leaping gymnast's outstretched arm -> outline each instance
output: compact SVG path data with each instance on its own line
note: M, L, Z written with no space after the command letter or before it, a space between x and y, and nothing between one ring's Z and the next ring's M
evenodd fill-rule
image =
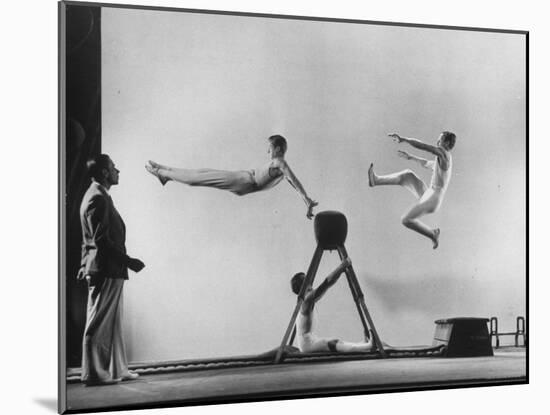
M403 137L396 133L391 133L387 135L393 138L396 142L400 143L405 142L414 147L420 150L428 152L433 154L437 157L439 162L444 170L447 170L449 163L449 157L446 151L442 147L429 144L417 139L408 137Z
M398 150L398 155L403 158L407 160L411 160L416 162L418 163L423 167L427 169L433 170L435 165L435 164L434 160L429 160L419 157L418 157L407 152L402 150Z

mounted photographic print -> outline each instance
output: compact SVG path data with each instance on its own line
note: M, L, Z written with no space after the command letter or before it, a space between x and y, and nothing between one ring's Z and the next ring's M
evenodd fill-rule
M449 388L528 383L527 208L528 32L293 16L69 2L60 2L60 139L59 412L70 413Z

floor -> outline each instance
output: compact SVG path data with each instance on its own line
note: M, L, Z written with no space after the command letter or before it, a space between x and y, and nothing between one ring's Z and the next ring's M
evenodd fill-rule
M257 400L278 397L290 397L298 395L325 395L341 392L370 392L394 389L451 386L458 386L468 384L526 383L526 355L524 350L503 352L496 352L494 357L460 358L410 358L310 363L292 363L288 364L143 375L139 379L110 386L86 387L80 383L67 384L67 409L78 411L85 409L130 408L134 406L152 407L157 405L196 404L209 402Z

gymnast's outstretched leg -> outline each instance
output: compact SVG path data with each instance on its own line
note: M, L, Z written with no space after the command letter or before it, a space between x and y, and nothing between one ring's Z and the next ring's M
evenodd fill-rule
M369 185L370 187L385 185L399 185L411 191L417 198L421 198L427 189L426 185L412 170L408 169L399 172L386 175L375 175L373 168L373 164L371 164L368 171Z
M372 351L373 347L372 341L364 342L351 342L339 340L336 340L334 345L335 351L344 353L359 352L368 352Z
M350 342L337 339L332 339L318 338L312 335L304 340L307 340L299 342L299 348L301 352L306 353L334 352L343 353L364 352L368 352L372 351L373 347L372 341L364 342Z
M205 168L199 169L191 169L177 168L161 165L153 161L149 161L149 165L145 166L148 171L159 179L163 185L172 180L192 186L196 186L211 187L223 190L227 190L239 195L243 195L251 192L255 190L256 184L251 172L247 171L228 171Z

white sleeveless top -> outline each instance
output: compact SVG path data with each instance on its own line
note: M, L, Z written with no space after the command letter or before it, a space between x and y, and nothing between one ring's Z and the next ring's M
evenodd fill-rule
M258 190L265 190L275 186L277 184L283 179L283 175L280 169L276 167L272 167L272 162L262 168L251 170L255 182L258 187Z
M452 169L452 157L448 152L447 154L449 162L448 170L443 170L441 167L437 157L434 161L434 167L430 187L437 191L439 189L444 191L447 187L451 177Z

